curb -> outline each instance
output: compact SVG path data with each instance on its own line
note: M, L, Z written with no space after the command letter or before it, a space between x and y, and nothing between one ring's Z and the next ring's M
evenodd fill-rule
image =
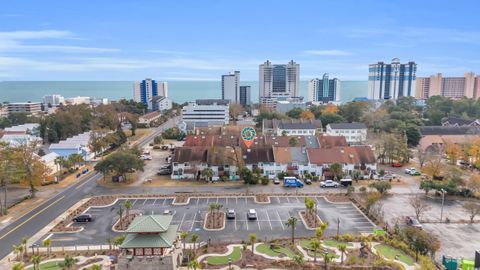
M303 224L307 230L312 230L312 231L317 229L318 228L309 227L303 217L302 212L304 212L304 210L300 210L299 212L298 210L298 213ZM321 223L324 223L320 217L316 214L316 215L318 219Z
M207 231L221 231L225 229L226 223L226 214L223 212L220 213L223 215L223 226L221 228L215 229L210 229L206 227L207 217L210 213L209 211L207 214L207 215L204 220L203 229Z

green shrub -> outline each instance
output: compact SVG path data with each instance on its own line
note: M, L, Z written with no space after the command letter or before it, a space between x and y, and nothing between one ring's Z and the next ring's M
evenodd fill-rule
M361 186L359 190L362 192L366 192L367 190L368 189L364 186L362 186L362 188Z
M261 178L261 184L264 185L268 185L269 184L269 180L268 177L265 176Z
M352 265L356 264L356 262L357 258L354 256L350 257L346 262L347 265Z

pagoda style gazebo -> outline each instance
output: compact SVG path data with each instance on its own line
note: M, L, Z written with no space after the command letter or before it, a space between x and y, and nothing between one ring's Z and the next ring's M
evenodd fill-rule
M126 231L127 235L120 248L122 250L122 254L136 257L139 256L163 256L166 254L166 250L174 248L175 243L177 236L178 225L171 225L173 215L146 215L144 216L137 216L131 223Z

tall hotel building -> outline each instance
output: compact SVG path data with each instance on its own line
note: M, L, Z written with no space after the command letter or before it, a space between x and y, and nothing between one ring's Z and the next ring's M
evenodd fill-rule
M415 97L419 99L426 99L432 96L442 96L455 99L464 97L476 99L480 97L480 76L476 75L472 72L464 73L464 77L443 77L441 73L427 77L421 77L417 78Z
M259 100L262 105L270 106L274 106L277 100L285 100L288 98L293 98L298 97L300 88L300 82L299 77L300 69L299 65L292 60L287 64L277 64L273 65L269 60L259 66Z
M249 108L251 105L251 86L240 86L240 101L239 103L245 108Z
M379 63L369 65L369 87L368 98L374 100L386 100L390 99L395 100L403 96L414 96L416 92L415 90L416 84L416 74L417 66L415 62L409 62L406 64L401 64L399 58L393 58L391 64L387 64L383 62L377 62Z
M229 100L231 104L232 103L240 103L240 72L235 70L233 74L231 73L227 75L222 75L222 99L225 100Z
M147 105L149 110L154 110L152 101L153 97L159 96L168 97L168 86L167 82L158 82L147 77L145 80L134 82L134 101L143 103Z
M316 79L309 80L308 85L308 101L311 102L332 103L336 103L340 102L340 80L336 78L329 79L329 74L325 73L322 79L314 78Z

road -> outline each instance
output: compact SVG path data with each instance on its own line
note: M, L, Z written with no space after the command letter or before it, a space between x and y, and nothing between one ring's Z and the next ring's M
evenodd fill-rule
M95 172L82 179L77 183L61 191L57 194L7 226L0 231L0 259L3 258L12 251L12 245L19 244L23 237L29 238L49 224L52 221L80 200L87 197L101 194L105 192L103 188L97 185L97 180L103 177L101 174ZM156 136L160 134L163 130L174 126L177 118L173 118L154 130L151 134L140 139L137 144L140 148L146 145Z

